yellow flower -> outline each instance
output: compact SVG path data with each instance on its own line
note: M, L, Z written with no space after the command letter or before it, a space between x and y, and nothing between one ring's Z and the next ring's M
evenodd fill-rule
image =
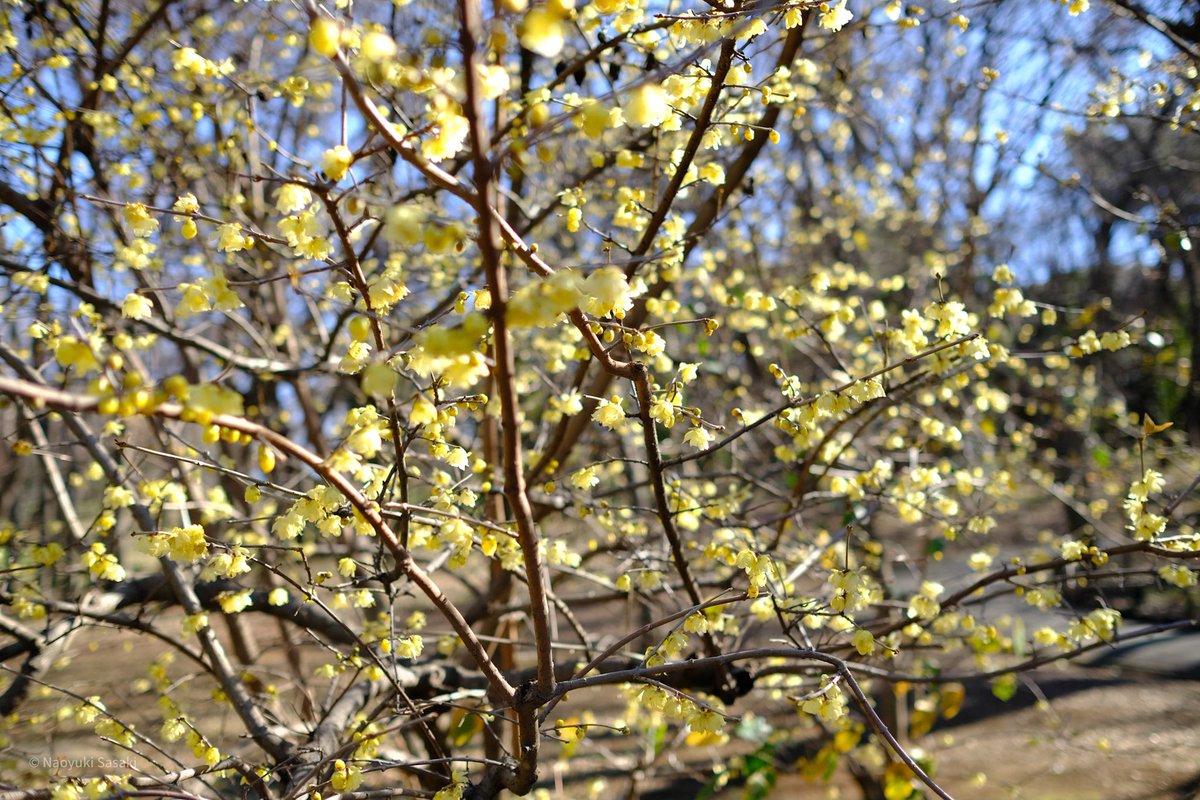
M591 418L601 425L612 430L616 430L623 426L625 419L623 408L624 398L614 395L611 400L601 400Z
M970 333L970 319L962 302L952 301L947 302L931 304L926 310L926 317L936 322L936 336L943 339L963 336Z
M162 738L169 742L177 742L187 734L188 728L180 717L173 717L164 721L160 731Z
M369 62L378 63L386 61L395 57L397 53L397 44L388 34L378 31L372 31L363 36L359 51L361 56Z
M199 283L181 283L178 287L183 293L176 310L177 315L182 319L212 309L210 298Z
M55 358L61 366L68 367L73 366L85 374L99 369L99 362L91 345L91 341L83 341L73 336L61 336L54 344Z
M970 556L967 563L969 568L976 572L984 572L990 567L994 559L991 554L981 551L977 551Z
M606 129L612 126L612 111L599 101L592 99L587 99L582 104L573 119L575 125L585 133L589 138L596 139L600 137Z
M592 466L580 469L573 473L570 479L572 485L581 490L587 490L598 484L599 479L596 466Z
M187 214L196 213L199 209L199 204L197 199L193 193L186 193L179 196L172 206L172 210L178 212Z
M822 3L819 8L819 23L821 27L834 32L841 30L855 16L846 7L846 0L841 0L835 4Z
M478 64L477 69L481 90L485 99L495 99L507 93L510 87L510 79L508 73L503 66Z
M273 449L266 445L262 445L258 448L257 459L259 468L265 473L269 473L273 471L276 465L276 457Z
M456 780L441 789L434 795L433 800L462 800L466 786L465 780L460 782Z
M618 267L607 266L593 272L584 282L583 287L585 298L584 306L588 313L598 316L604 316L614 311L617 318L623 318L625 314L632 306L631 290L623 273Z
M747 25L737 32L736 37L739 40L747 40L758 36L767 31L768 27L765 21L761 18L756 18Z
M391 207L386 213L383 231L383 236L389 243L408 246L414 245L422 241L426 224L427 212L422 208L412 204L404 204Z
M427 328L419 338L427 355L437 358L445 358L469 354L474 350L480 339L487 332L488 324L482 314L472 313L464 318L461 326L454 328L439 326Z
M250 571L251 567L247 559L247 553L244 548L235 547L228 551L219 553L211 558L207 563L201 573L201 580L213 580L219 578L232 578Z
M546 7L537 7L527 13L520 27L520 41L521 45L537 54L547 58L553 58L561 52L565 43L565 28L562 18Z
M655 127L661 125L671 113L667 95L661 86L656 83L645 83L633 90L627 101L624 110L627 121L632 125L640 127Z
M574 270L566 269L558 272L546 279L523 287L510 299L506 314L507 320L512 327L547 327L553 325L560 314L574 310L583 298L583 284Z
M330 180L335 182L339 181L344 177L353 161L353 155L346 145L338 145L327 150L322 154L321 163L321 170Z
M234 252L250 249L253 245L253 238L243 234L241 226L235 223L225 223L218 228L218 249L224 252Z
M725 172L721 164L712 161L700 168L699 175L701 179L713 185L719 186L724 184L726 179Z
M684 436L684 442L698 449L704 449L712 442L712 436L708 429L703 426L698 425L692 427Z
M151 216L145 206L139 203L135 203L124 206L123 215L133 234L138 237L147 237L158 230L159 222Z
M188 391L187 408L197 412L207 412L211 414L224 414L241 415L243 411L243 398L238 392L210 383L191 386Z
M306 212L296 216L287 217L277 224L297 256L319 259L327 257L332 250L332 246L324 236L325 230L313 213Z
M436 422L438 417L436 408L433 403L423 396L418 396L414 401L410 413L409 420L410 424L417 425L428 425Z
M91 725L95 723L100 714L106 711L106 706L96 694L87 698L75 707L75 713L76 721L83 725Z
M224 592L218 595L217 599L223 613L230 614L234 614L238 613L252 605L251 590L247 589L238 591Z
M400 657L410 659L418 657L423 650L423 638L419 635L412 634L401 638L396 641L393 647L394 652Z
M876 644L873 635L867 629L858 629L852 637L852 643L861 656L871 655L876 650Z
M354 766L347 766L343 760L339 759L335 762L335 768L330 780L330 784L336 791L344 793L354 791L362 782L361 770Z
M376 362L367 366L363 373L361 384L364 392L369 396L384 398L389 397L395 385L397 376L395 372L387 362Z
M172 529L166 533L170 536L168 553L173 560L185 562L193 562L206 556L208 552L208 546L202 526L196 525L190 525L184 527Z
M152 302L148 297L135 293L131 293L125 297L122 303L122 316L129 319L140 320L148 319L152 316L153 306Z
M822 680L822 684L819 690L811 695L800 704L800 708L803 712L817 716L828 722L833 722L847 714L847 702L841 690L837 684L833 684L827 675Z
M65 552L61 545L56 542L52 542L47 545L34 547L31 552L32 559L43 566L51 566L64 556Z
M1175 564L1161 567L1158 571L1159 576L1166 582L1178 587L1185 588L1191 587L1197 585L1197 573L1183 564Z
M932 619L940 613L941 607L937 599L944 589L941 584L930 581L923 581L918 593L911 599L907 613L910 618L926 620Z
M315 52L327 58L331 58L337 54L340 36L340 25L332 19L324 17L319 17L312 22L309 34L309 43Z
M1116 351L1124 348L1132 344L1132 339L1128 331L1123 330L1119 331L1108 331L1101 335L1100 340L1100 344L1102 349L1110 351Z
M422 141L422 154L431 161L436 163L452 157L462 149L469 131L469 122L463 115L446 111L436 117L437 129L437 134Z
M573 207L568 210L566 218L567 221L566 226L568 231L574 233L580 229L582 221L582 210L577 207Z
M442 457L448 465L457 469L463 469L469 464L469 455L463 448L457 447L450 447Z
M572 552L562 540L556 540L545 547L545 552L547 563L554 565L564 565L570 567L577 567L581 564L581 559L580 555Z
M97 542L83 555L82 561L92 575L104 580L118 582L124 580L126 573L124 569L119 563L115 555L108 553L104 544Z
M312 193L306 188L290 182L280 187L276 195L276 210L282 214L291 214L307 207L312 201Z
M367 342L355 341L349 344L346 353L341 360L338 367L339 371L349 374L355 374L363 369L370 357L371 347Z

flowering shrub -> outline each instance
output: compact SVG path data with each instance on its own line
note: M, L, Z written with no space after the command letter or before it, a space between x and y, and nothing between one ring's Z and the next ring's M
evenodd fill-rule
M948 793L906 745L961 707L965 680L988 678L1011 696L1013 673L1173 626L1137 627L1112 607L1067 607L1064 592L1104 578L1112 564L1179 591L1196 585L1195 442L1156 416L1175 409L1126 401L1104 372L1124 364L1185 386L1187 357L1154 360L1166 326L1154 313L1122 317L1109 299L1073 307L1036 285L1022 235L1005 230L986 202L1016 204L1029 170L991 100L1013 92L990 63L951 93L984 107L974 119L895 119L897 48L934 29L948 59L983 58L987 34L957 9L845 2L669 4L646 0L398 2L384 8L259 1L219 6L169 0L154 9L84 3L0 10L2 124L0 432L5 441L0 630L5 632L0 764L56 729L82 729L143 761L136 774L23 777L61 799L170 789L174 796L332 797L380 786L440 800L548 791L547 763L572 782L584 738L635 738L641 752L710 747L714 788L743 775L728 756L742 743L818 742L799 772L817 780L847 763L893 798ZM1196 133L1195 73L1174 56L1151 57L1128 82L1116 72L1082 102L1084 116L1111 119L1167 93L1172 136ZM80 647L115 628L140 639L136 676L110 675ZM891 731L876 708L899 682L915 688L909 729ZM1077 1L1064 10L1024 9L1036 21L1101 13ZM788 713L786 725L745 710L748 696ZM995 611L998 595L1020 597L1026 616ZM1027 508L1051 509L1045 531L1029 531ZM1032 141L1067 135L1048 115ZM630 774L666 768L634 754ZM930 83L958 72L906 68ZM1009 21L1002 9L978 8L985 20Z

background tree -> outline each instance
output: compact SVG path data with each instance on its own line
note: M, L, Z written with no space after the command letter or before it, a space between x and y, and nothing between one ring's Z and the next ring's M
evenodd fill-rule
M968 682L1011 697L1015 674L1118 642L1191 625L1185 614L1125 628L1112 592L1129 583L1187 590L1196 584L1195 424L1195 187L1185 177L1200 110L1194 37L1177 8L1003 3L931 8L771 2L676 5L623 0L382 5L166 0L152 7L101 1L15 4L0 12L2 394L0 528L4 737L21 798L169 792L174 796L326 797L371 788L383 796L489 797L549 787L545 764L578 791L603 792L580 741L630 742L628 793L670 770L663 752L709 747L711 785L773 783L778 752L802 746L801 772L818 780L845 766L870 797L951 796L908 747L961 705ZM26 754L70 730L88 730L125 761L118 776L51 780ZM1173 305L1108 302L1142 267L1189 288ZM136 635L135 675L114 674L88 646ZM1050 499L1069 511L1058 531L1022 529L1022 511ZM1127 264L1117 248L1153 244L1158 255Z

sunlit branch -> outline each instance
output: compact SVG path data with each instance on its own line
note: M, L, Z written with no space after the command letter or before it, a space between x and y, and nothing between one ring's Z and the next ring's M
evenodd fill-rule
M822 394L818 394L784 403L772 409L759 418L702 450L663 461L663 467L668 468L701 458L724 449L728 444L770 421L787 410L804 406L816 402ZM900 361L892 363L828 390L832 393L840 393L861 381L869 380L895 370L909 366L939 352L961 345L978 338L981 334L973 333L948 342L941 343Z
M395 557L398 567L433 603L457 632L483 672L489 677L493 689L506 699L511 699L513 689L495 667L461 615L437 585L401 546L380 512L379 505L368 500L345 476L329 467L320 457L284 436L253 421L227 414L213 415L212 424L252 436L306 465L336 488L373 527ZM0 376L0 392L29 401L35 407L50 407L62 411L79 412L94 412L99 402L97 398L78 395L16 379ZM183 407L174 403L163 403L151 411L153 415L167 419L181 419ZM138 522L147 530L156 529L153 521L148 517ZM200 609L190 592L193 603L191 614Z

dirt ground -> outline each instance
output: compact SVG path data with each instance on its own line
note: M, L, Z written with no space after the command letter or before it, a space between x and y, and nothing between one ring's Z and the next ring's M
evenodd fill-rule
M957 800L1195 800L1200 797L1200 681L1121 675L1113 670L1094 670L1072 667L1028 677L1014 698L1004 704L994 699L985 684L970 689L967 702L959 716L913 744L932 755L937 764L936 781ZM808 781L781 763L781 773L771 796L788 800L857 800L864 795L847 774L837 773L829 783ZM633 796L657 800L696 797L703 783L698 769L693 777L648 785ZM745 786L735 784L712 796L723 800L744 797ZM613 796L624 796L628 781L616 780Z
M1006 704L986 700L964 711L956 723L931 734L940 765L939 779L956 797L983 800L1020 797L1026 800L1187 800L1200 796L1200 682L1096 673L1075 668L1031 677L1020 693ZM979 771L988 775L983 786L971 781Z
M938 781L959 800L1189 800L1200 797L1200 682L1123 673L1118 669L1071 666L1025 676L1015 697L1003 704L993 698L985 684L968 687L968 697L960 714L914 744L935 755ZM125 704L137 728L155 733L160 721L150 693L143 681L147 642L126 634L115 636L92 630L77 638L71 663L49 676L56 684L109 697L110 708ZM631 786L629 769L638 755L619 737L588 739L588 754L581 753L579 767L606 781L603 797L641 797L659 800L696 797L711 771L707 748L681 748L677 762L657 763L655 773ZM45 758L122 757L119 750L101 754L93 737L72 723L63 723L50 735L34 740L16 729L11 740L0 749L0 783L19 786L41 786L54 774L100 774L104 769L63 769ZM792 800L823 798L858 799L862 794L846 774L836 774L830 783L804 781L787 763L779 763L780 777L772 796ZM579 783L558 783L551 761L543 771L554 798L587 797ZM34 701L29 709L49 713L59 705L48 698ZM735 783L714 796L722 798L740 798L745 788Z

